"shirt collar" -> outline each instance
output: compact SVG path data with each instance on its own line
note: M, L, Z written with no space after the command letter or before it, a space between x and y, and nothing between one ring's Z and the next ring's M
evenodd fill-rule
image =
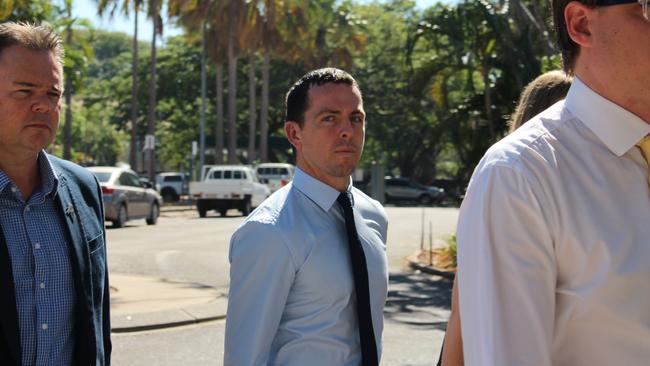
M650 132L650 124L623 108L598 94L581 81L578 77L575 76L565 101L565 106L582 122L617 156L621 156L633 147L640 140Z
M57 190L59 179L55 169L44 151L41 151L38 156L37 161L39 168L39 172L41 176L41 191L44 195L55 194ZM4 191L7 186L12 183L11 179L0 169L0 192Z
M328 211L336 201L341 192L321 181L311 176L296 166L296 171L291 184L295 187L324 210ZM347 189L348 195L352 188L351 178Z
M39 168L41 176L41 192L45 195L55 195L58 188L59 180L56 170L49 159L44 150L39 153L38 160Z

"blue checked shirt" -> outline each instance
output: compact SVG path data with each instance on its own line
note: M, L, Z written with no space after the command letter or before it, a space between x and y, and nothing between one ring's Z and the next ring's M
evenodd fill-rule
M4 234L10 257L14 283L22 352L22 365L71 365L74 347L73 331L75 299L74 282L68 246L65 237L65 224L59 213L55 196L57 191L58 181L56 174L45 153L41 152L38 159L41 178L41 187L35 190L26 202L21 197L20 191L1 169L0 172L0 226Z

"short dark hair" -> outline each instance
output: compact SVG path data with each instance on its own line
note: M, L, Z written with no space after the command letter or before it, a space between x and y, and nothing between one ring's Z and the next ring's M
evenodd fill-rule
M64 53L63 45L60 37L53 29L45 25L37 25L26 23L5 22L0 24L0 56L6 48L16 45L19 45L32 50L53 52L61 66L63 65Z
M355 79L348 73L342 70L335 68L322 68L309 72L296 81L286 95L286 108L285 121L292 121L296 122L302 127L304 123L304 115L309 103L308 97L308 93L311 88L315 86L320 86L327 83L346 84L356 88L362 93Z
M568 4L573 1L577 1L587 6L592 7L599 5L598 0L552 0L552 9L554 25L558 46L562 54L563 65L564 71L568 74L572 75L574 70L576 60L580 50L580 46L572 40L567 30L567 26L565 21L564 14L565 9Z

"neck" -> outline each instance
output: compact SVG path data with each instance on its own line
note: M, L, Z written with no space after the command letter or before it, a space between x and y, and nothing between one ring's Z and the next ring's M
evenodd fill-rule
M20 190L24 200L28 199L32 193L41 183L38 165L38 153L29 155L19 156L16 154L8 154L6 151L0 150L0 170L2 170Z
M635 89L636 81L620 80L608 76L612 73L599 72L583 65L577 65L575 74L579 77L582 82L601 96L607 99L635 115L650 125L650 95L646 90L640 91Z
M298 160L297 165L303 172L335 189L340 192L346 192L350 182L350 176L339 177L335 177L330 175L324 174L320 174L316 169L311 169L309 165L305 164L301 164Z

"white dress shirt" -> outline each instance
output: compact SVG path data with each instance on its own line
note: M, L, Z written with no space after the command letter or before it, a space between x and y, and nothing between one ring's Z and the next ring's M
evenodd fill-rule
M361 355L353 277L347 237L342 209L336 201L340 192L297 169L292 182L275 193L250 215L232 236L230 246L230 285L226 327L224 365L229 366L267 365L300 366L359 366ZM381 355L381 339L383 327L383 309L387 294L388 274L386 255L387 217L381 205L350 185L354 200L354 211L357 230L367 260L372 318L379 355Z
M460 304L465 365L536 365L579 366L650 365L650 195L647 182L649 167L635 144L650 131L650 124L602 97L575 78L566 100L559 102L489 149L475 171L460 211L458 229Z

